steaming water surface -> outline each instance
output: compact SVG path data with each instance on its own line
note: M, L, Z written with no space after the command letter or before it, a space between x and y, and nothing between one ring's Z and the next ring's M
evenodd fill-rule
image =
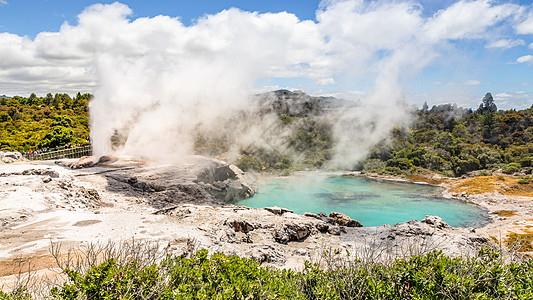
M393 224L414 219L421 220L427 215L438 215L446 222L452 226L479 227L488 221L488 212L480 207L469 203L437 197L438 188L426 185L404 183L382 182L360 178L336 176L332 177L300 176L285 177L268 180L258 186L259 190L255 196L241 201L236 204L257 208L272 206L284 207L292 210L296 213L313 212L313 213L324 212L328 214L332 211L341 212L363 223L364 226L378 226L384 224Z

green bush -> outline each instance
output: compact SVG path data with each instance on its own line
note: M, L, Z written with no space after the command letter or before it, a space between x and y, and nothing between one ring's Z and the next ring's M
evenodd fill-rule
M518 183L521 184L529 184L531 181L531 179L527 178L523 178L519 180Z
M474 257L448 257L438 250L384 264L346 256L337 250L325 253L325 265L305 263L301 272L264 267L252 260L216 253L209 257L207 250L200 250L189 259L169 256L159 263L140 266L132 261L121 266L113 259L109 259L83 273L67 270L68 281L51 289L47 299L230 299L533 299L533 260L506 262L497 251L483 249ZM1 299L32 299L24 287L19 287L14 291L0 294Z
M512 174L518 172L520 172L521 168L520 164L516 163L511 163L504 165L502 168L502 172L506 174Z
M237 167L244 171L248 171L252 170L257 171L261 171L262 167L261 161L257 158L258 157L245 155L240 158L239 159L235 164Z

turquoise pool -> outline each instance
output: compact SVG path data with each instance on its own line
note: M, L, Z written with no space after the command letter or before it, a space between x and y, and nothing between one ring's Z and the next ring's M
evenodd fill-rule
M311 212L315 213L324 212L328 214L332 211L341 212L363 223L364 226L378 226L384 224L393 224L414 219L421 220L427 215L436 215L452 226L477 227L488 222L488 211L478 206L460 201L441 198L437 196L438 188L432 186L406 183L384 182L349 176L333 176L299 175L267 180L258 186L258 192L255 196L235 203L239 205L260 208L260 207L277 206L290 209L297 213Z

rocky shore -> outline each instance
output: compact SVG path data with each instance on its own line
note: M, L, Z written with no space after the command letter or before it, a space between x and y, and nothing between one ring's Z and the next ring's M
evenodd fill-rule
M42 259L41 268L49 268L44 262L52 262L47 255L51 243L60 243L67 247L75 247L92 242L120 241L134 238L157 240L165 244L168 250L178 255L185 255L191 246L250 258L276 267L301 268L305 260L318 261L325 250L341 249L360 255L378 255L384 259L418 254L438 248L450 255L468 255L492 242L490 238L502 226L508 226L517 222L525 226L533 210L527 199L523 201L479 196L470 200L490 209L520 209L519 217L502 219L494 215L493 222L482 228L452 228L436 216L429 216L422 220L369 228L339 212L296 214L286 209L275 207L261 209L231 205L232 201L255 194L254 178L233 166L217 160L193 155L177 164L160 164L144 162L134 158L110 158L89 168L71 169L73 160L64 160L56 164L52 162L19 162L0 165L0 265L4 265L0 276L10 275L14 270L8 270L19 257Z

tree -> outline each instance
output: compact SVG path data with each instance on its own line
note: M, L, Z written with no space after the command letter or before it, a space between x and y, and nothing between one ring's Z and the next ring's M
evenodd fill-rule
M421 110L424 115L428 113L428 105L426 100L423 105Z
M27 105L31 105L30 106L35 104L37 100L37 97L35 93L32 93L27 100Z
M51 105L51 104L53 100L54 99L52 94L51 93L47 93L46 98L44 100L44 104L47 105Z
M478 113L483 114L490 111L491 112L495 112L497 111L497 107L494 101L492 94L489 92L482 98L482 102L479 107L477 111Z
M490 110L486 110L481 120L481 124L482 135L483 139L489 142L494 142L496 137L495 135L497 127L496 116L494 112Z

